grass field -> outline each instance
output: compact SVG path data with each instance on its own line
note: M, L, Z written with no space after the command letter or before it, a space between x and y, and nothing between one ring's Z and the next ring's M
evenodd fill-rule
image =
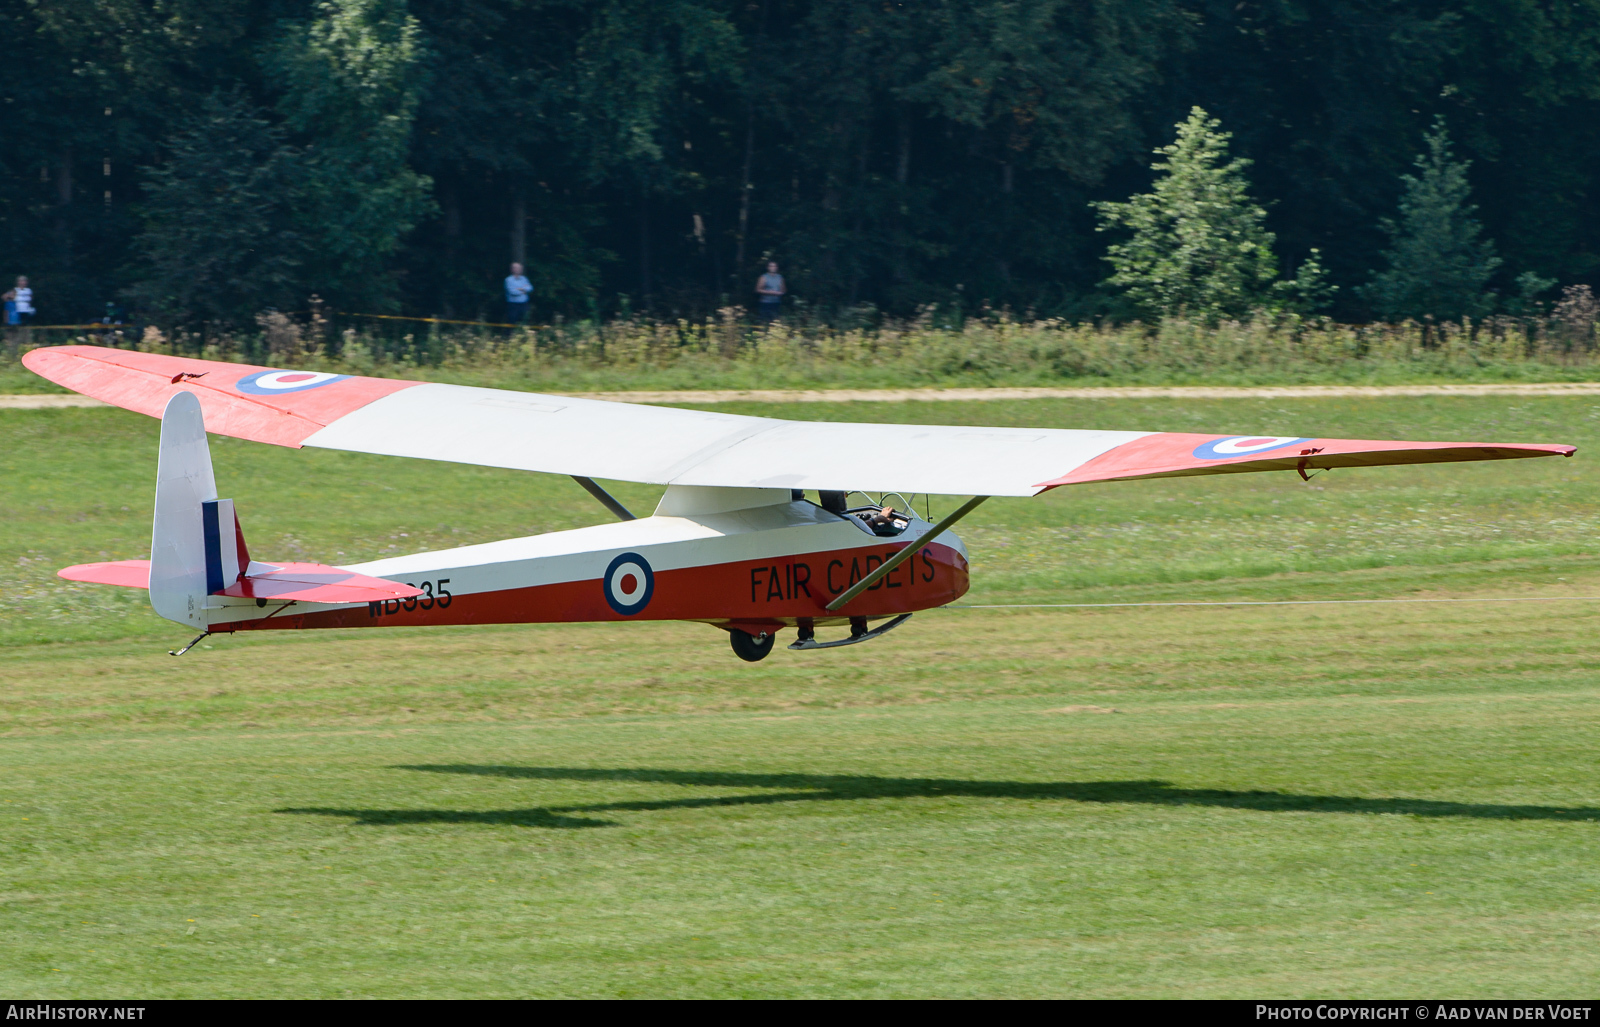
M873 645L740 664L715 630L693 625L537 626L239 636L170 660L182 632L147 613L141 593L60 582L53 570L76 561L141 556L146 546L157 424L116 410L0 411L0 823L0 991L27 996L1376 996L1585 996L1600 977L1600 795L1595 792L1599 602L931 611ZM1287 474L1103 485L984 505L961 532L976 554L973 603L1600 595L1600 479L1585 470L1600 413L1593 399L1091 401L807 407L809 417L1575 443L1577 459L1327 473L1306 484ZM596 522L602 512L565 479L214 440L218 477L260 555L340 562ZM648 508L651 489L618 484L626 503Z

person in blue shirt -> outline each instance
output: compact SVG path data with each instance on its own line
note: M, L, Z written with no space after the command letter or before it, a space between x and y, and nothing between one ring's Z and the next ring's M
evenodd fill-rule
M779 272L777 263L769 260L766 272L757 280L756 291L759 297L758 310L760 319L763 324L769 324L779 316L782 299L787 290L785 280Z
M505 320L507 324L518 325L523 324L527 316L532 288L531 284L524 274L523 264L514 262L510 266L510 273L505 280L506 315Z

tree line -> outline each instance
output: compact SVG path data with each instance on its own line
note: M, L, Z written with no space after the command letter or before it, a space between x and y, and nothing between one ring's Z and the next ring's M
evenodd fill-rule
M0 0L0 274L29 274L46 321L86 319L114 302L175 324L247 326L261 310L304 311L313 294L333 309L473 318L494 312L507 263L525 263L543 315L693 317L751 300L764 260L780 260L792 296L821 317L985 306L1071 319L1128 318L1176 311L1232 317L1256 308L1320 311L1344 320L1530 312L1599 269L1600 0L1242 0Z

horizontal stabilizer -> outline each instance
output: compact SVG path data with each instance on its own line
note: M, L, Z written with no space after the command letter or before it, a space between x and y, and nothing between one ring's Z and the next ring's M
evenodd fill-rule
M215 594L229 597L339 604L410 598L424 594L421 590L407 584L359 574L330 566L311 563L262 564L258 562L251 565L254 572ZM148 589L150 565L149 560L127 560L77 565L60 570L57 575L68 580Z
M58 577L69 580L147 589L149 584L150 560L125 560L119 561L75 565L58 571Z
M232 597L324 603L354 603L407 598L424 595L423 591L407 584L359 574L330 566L311 563L287 563L264 569L267 565L252 564L252 572L216 594Z

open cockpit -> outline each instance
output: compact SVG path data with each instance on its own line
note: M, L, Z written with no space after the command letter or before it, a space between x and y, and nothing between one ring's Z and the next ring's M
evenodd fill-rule
M866 505L848 506L850 496L860 495L868 500L872 498L864 493L822 491L819 495L822 508L850 520L867 533L881 537L895 537L900 535L909 527L916 515L911 503L902 496L892 493L884 494L879 501ZM898 506L888 500L892 496L900 501Z

